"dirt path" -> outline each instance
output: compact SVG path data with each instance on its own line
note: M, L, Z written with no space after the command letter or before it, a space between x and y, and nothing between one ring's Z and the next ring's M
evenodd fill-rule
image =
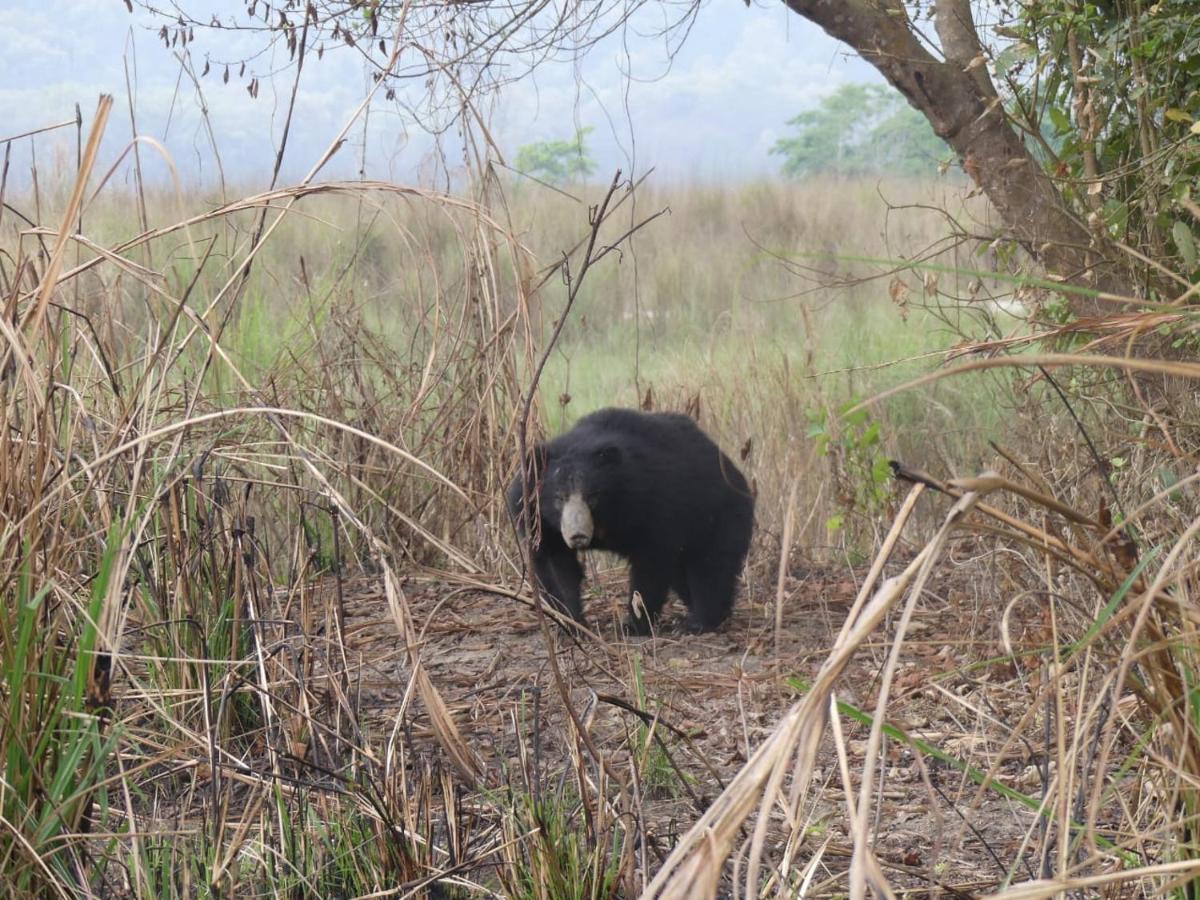
M818 668L858 589L858 574L846 569L797 570L789 580L782 629L775 635L773 596L742 597L732 621L718 634L684 635L677 601L668 606L660 635L649 639L628 639L618 631L625 572L615 568L597 574L586 612L605 642L561 643L559 663L572 688L572 701L599 748L621 769L640 719L619 703L654 712L688 738L662 730L682 779L667 777L665 787L648 786L644 804L649 837L666 850L767 736ZM555 693L535 612L514 600L441 583L412 580L404 590L422 637L422 657L465 737L487 766L487 778L499 781L519 766L520 745L535 746L545 772L561 771L567 755L562 707ZM1033 877L1037 861L1028 858L1032 812L978 788L958 770L928 757L921 766L908 746L888 741L878 782L876 849L895 884L929 890L932 878L968 892L995 884L1015 862L1021 877ZM1003 666L964 671L966 663L996 655L991 624L980 619L970 576L949 567L935 597L925 598L908 640L888 711L888 722L985 770L998 760L986 721L1026 713L1024 693L1010 685L1012 670ZM360 580L343 587L347 652L363 714L376 741L393 733L410 673L386 603L374 581ZM832 742L827 739L809 808L813 813L807 843L820 856L812 883L836 889L848 849L843 789ZM877 688L877 676L889 648L882 640L861 652L839 688L839 699L869 711ZM1040 788L1037 760L1025 744L1007 748L998 777L1035 796ZM842 718L852 774L863 759L868 728L847 715ZM406 737L434 755L438 752L422 712L414 710Z

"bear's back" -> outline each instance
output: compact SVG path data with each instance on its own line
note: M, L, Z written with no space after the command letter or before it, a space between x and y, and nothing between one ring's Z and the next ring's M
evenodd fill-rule
M571 448L614 441L628 444L643 465L647 465L646 475L669 482L679 481L696 491L704 483L717 490L724 488L745 499L751 509L753 505L746 479L733 462L691 417L681 413L667 412L646 412L623 408L605 408L582 417L574 428L558 439Z
M680 440L697 441L712 445L711 440L689 416L680 413L666 412L644 412L632 409L612 407L599 410L581 418L573 430L590 431L600 433L617 433L637 437L652 443L672 442Z

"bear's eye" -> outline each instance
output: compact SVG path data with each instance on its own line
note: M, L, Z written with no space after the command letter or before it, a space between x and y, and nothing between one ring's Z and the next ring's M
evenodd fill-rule
M596 451L596 457L599 463L603 465L614 465L620 462L621 456L621 452L620 448L614 445L607 445L600 448Z

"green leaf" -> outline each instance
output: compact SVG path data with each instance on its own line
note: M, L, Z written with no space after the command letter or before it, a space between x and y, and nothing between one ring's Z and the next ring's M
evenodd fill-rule
M886 458L881 456L875 459L872 468L872 479L878 485L886 484L892 478L892 469L890 461Z
M865 424L868 418L868 410L861 408L850 412L844 412L843 416L847 424L854 427L860 427ZM853 401L847 407L851 406L858 401Z
M1160 545L1154 547L1140 560L1083 635L1077 640L1067 645L1064 662L1068 661L1089 644L1110 619L1136 581L1148 564L1154 560L1162 549Z
M1016 65L1034 58L1034 49L1024 42L1018 42L1009 45L997 55L994 65L997 73L1001 78L1006 78Z
M1063 110L1057 107L1050 107L1047 111L1050 120L1057 133L1061 135L1069 134L1072 129L1069 118Z
M1123 235L1128 224L1129 216L1129 209L1127 204L1114 198L1111 198L1104 203L1103 212L1106 221L1109 227L1110 234L1117 238Z
M1176 221L1172 227L1172 237L1188 269L1193 271L1197 266L1197 251L1193 234L1187 224L1182 221Z
M1160 467L1158 471L1159 480L1164 490L1169 490L1168 498L1175 503L1182 499L1182 491L1172 490L1179 481L1178 476L1168 468Z

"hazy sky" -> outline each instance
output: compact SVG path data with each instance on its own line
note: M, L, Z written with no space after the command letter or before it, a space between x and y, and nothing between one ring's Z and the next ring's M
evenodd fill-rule
M616 168L656 169L656 180L691 178L749 178L779 170L768 149L786 130L785 122L845 81L877 80L872 69L781 4L760 0L748 8L742 0L709 0L672 62L660 41L639 35L653 30L659 10L652 6L625 35L616 35L591 50L581 63L546 65L530 78L504 88L492 108L491 132L509 157L525 142L571 137L575 124L594 126L589 143L602 178ZM250 99L243 80L219 78L225 62L249 55L260 43L228 32L198 32L190 50L197 74L208 57L213 69L201 82L203 100L156 34L161 24L137 8L131 16L122 0L4 0L0 5L0 58L7 60L0 82L0 139L73 117L78 102L88 123L100 92L113 93L117 102L109 126L105 169L132 134L125 70L129 67L138 132L162 142L189 183L211 183L218 171L200 109L206 105L227 180L252 187L268 180L294 74L281 56L260 55L246 65L261 81L258 99ZM340 51L309 62L304 73L285 168L285 182L301 176L320 155L365 94L367 80L356 53ZM380 98L371 109L367 175L406 182L427 176L432 143L396 105ZM27 178L34 153L43 172L61 158L73 159L74 129L14 143L11 178ZM360 125L324 175L345 178L357 174L364 131ZM188 10L211 9L224 16L238 15L245 5L228 0L187 0ZM167 169L159 162L146 163L161 175ZM157 155L147 147L143 160Z

